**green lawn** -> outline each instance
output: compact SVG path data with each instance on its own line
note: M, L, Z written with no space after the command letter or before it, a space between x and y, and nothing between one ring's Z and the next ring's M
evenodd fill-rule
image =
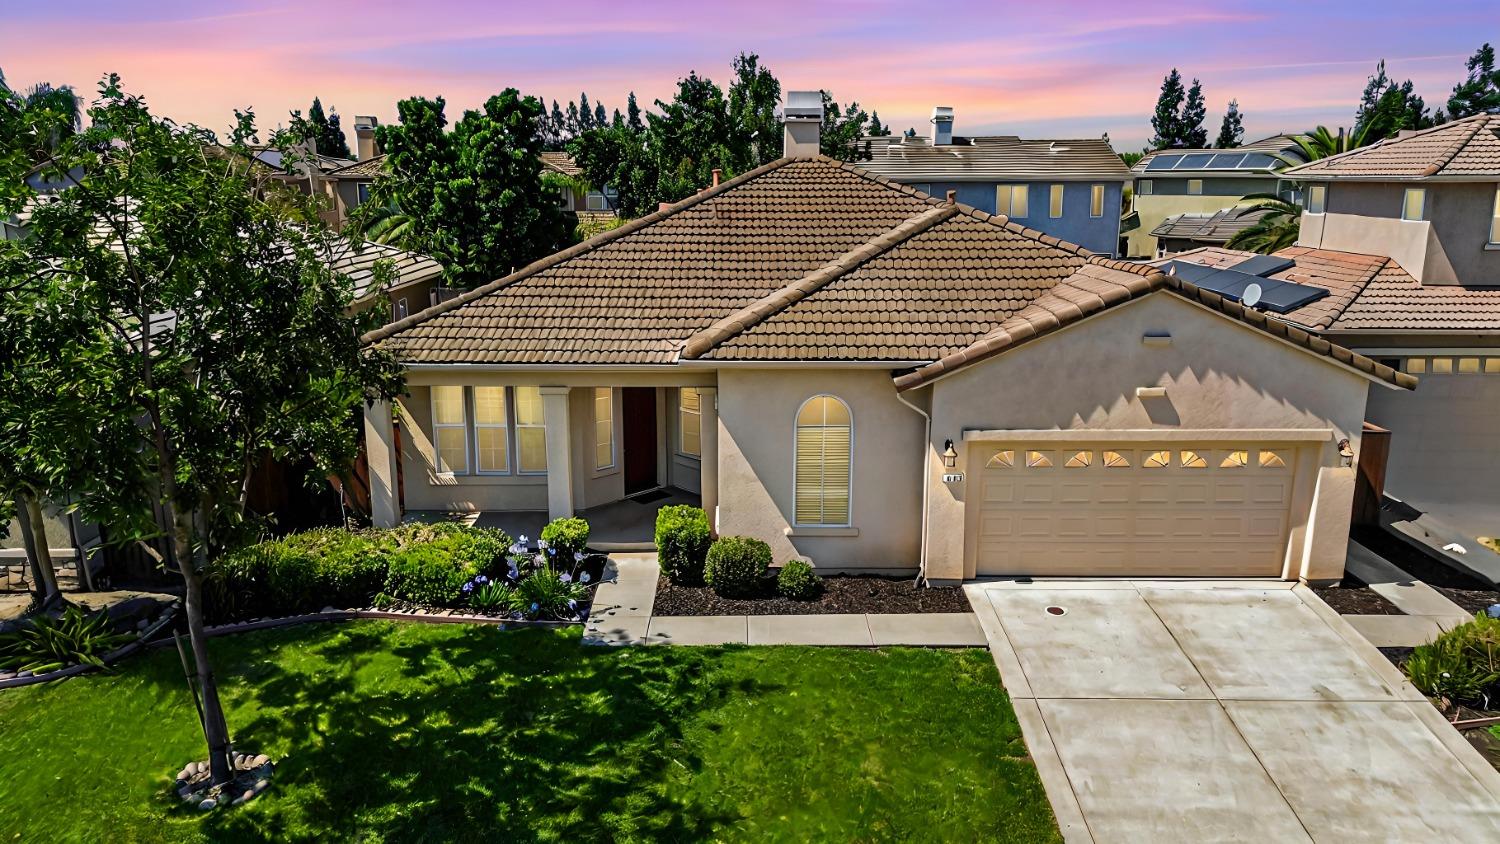
M0 693L0 841L479 840L491 841L732 840L841 841L904 840L1058 840L1052 815L989 656L982 650L759 648L581 649L577 630L502 632L490 627L364 622L308 626L217 640L212 645L238 748L280 760L271 791L246 806L201 816L169 796L171 774L203 752L176 651L157 651L106 674Z

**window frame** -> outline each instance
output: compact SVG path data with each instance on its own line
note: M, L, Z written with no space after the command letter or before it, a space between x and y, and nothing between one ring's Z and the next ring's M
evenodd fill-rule
M1305 210L1307 213L1321 215L1326 213L1327 186L1319 184L1309 185Z
M470 420L472 431L474 470L473 474L487 476L512 475L515 467L513 456L515 452L513 445L511 428L512 410L510 388L505 386L480 385L465 389L472 399L473 411ZM503 469L481 469L479 456L479 433L481 429L491 430L500 429L505 442L505 465ZM481 423L478 418L478 389L497 389L501 391L503 406L502 423Z
M1090 187L1090 212L1089 216L1092 218L1102 218L1104 215L1104 209L1107 193L1105 184L1092 184Z
M1500 246L1500 185L1496 185L1489 239L1488 243L1493 246Z
M409 315L409 306L407 297L400 297L395 302L393 308L393 314L394 320L399 320L404 318Z
M1188 179L1186 187L1187 195L1199 196L1203 195L1204 187L1204 180L1200 178L1195 179Z
M1062 219L1065 208L1065 186L1060 183L1055 183L1049 186L1049 196L1048 211L1049 219Z
M852 409L847 402L840 397L829 393L820 393L811 396L799 404L793 418L794 438L792 453L792 525L797 528L836 529L853 527L853 498L854 488L853 479L855 434ZM829 399L841 405L847 418L847 438L848 454L846 460L847 471L846 486L846 519L841 523L824 521L814 522L803 522L799 516L797 502L799 496L798 479L798 455L800 451L802 431L804 427L832 428L841 426L819 425L802 425L799 420L803 412L809 404L820 399ZM825 493L820 506L820 511L826 511L826 484L824 484ZM826 476L826 458L821 474Z
M1426 213L1426 189L1421 187L1409 187L1404 189L1401 210L1401 220L1411 222L1424 221ZM1414 196L1418 199L1417 216L1408 216L1411 210L1411 203Z
M469 428L468 388L461 385L433 385L429 390L429 406L432 431L433 465L436 474L443 477L451 477L472 474L472 445ZM446 466L443 457L440 430L457 428L462 432L464 440L463 451L465 463L463 467L457 470ZM445 388L459 390L459 404L461 419L458 423L448 422L439 422L438 403L439 390Z
M595 387L593 391L594 453L594 472L607 472L618 467L618 452L615 431L616 405L613 387ZM607 421L608 433L609 463L601 465L598 460L600 445L600 421ZM599 404L602 397L607 400L609 411L607 420L601 420L599 416Z
M1140 179L1136 181L1135 196L1150 196L1154 195L1154 185L1152 179Z
M996 213L1005 215L1008 219L1029 219L1029 184L1005 183L996 186ZM1001 210L1000 195L1003 190L1006 194L1005 210ZM1020 213L1015 213L1018 195L1020 199Z
M618 196L617 191L606 185L603 189L588 191L585 196L585 211L615 211ZM600 207L595 207L595 199L599 201Z
M702 395L696 387L681 387L678 389L676 453L680 456L697 460L702 460L702 414L701 409ZM685 439L686 429L685 417L689 415L695 416L698 439L698 448L696 453L687 451ZM689 410L682 399L686 391L692 391L698 400L696 409Z
M546 438L545 409L543 409L541 422L521 423L519 411L519 391L523 389L533 389L538 391L538 402L542 402L544 406L543 398L540 394L540 387L531 385L515 385L507 388L509 392L508 397L509 419L513 427L514 458L513 465L514 474L521 476L546 476L550 468L546 456ZM540 428L543 438L543 454L544 464L541 469L527 469L523 467L521 440L521 431Z

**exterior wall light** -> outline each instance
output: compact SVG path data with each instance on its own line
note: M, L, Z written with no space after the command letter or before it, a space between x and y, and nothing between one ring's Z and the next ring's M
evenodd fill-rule
M943 463L946 468L955 468L957 463L958 455L956 451L952 439L945 440L945 449L942 455Z
M1349 439L1345 438L1338 441L1338 447L1343 467L1351 467L1355 456Z

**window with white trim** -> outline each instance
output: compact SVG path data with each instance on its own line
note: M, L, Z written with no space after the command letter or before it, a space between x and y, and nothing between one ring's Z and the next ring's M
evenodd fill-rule
M523 474L541 474L547 472L546 438L543 403L539 386L523 386L514 388L516 442L519 472Z
M1419 221L1424 219L1425 209L1425 188L1407 188L1404 193L1402 208L1402 219L1408 221Z
M508 411L505 387L478 386L473 388L474 400L474 421L477 471L481 474L502 474L510 472Z
M696 458L701 457L701 397L697 388L684 387L679 390L679 453Z
M1324 214L1326 205L1326 196L1327 186L1323 185L1312 185L1308 187L1306 207L1307 212L1313 214Z
M444 386L431 387L431 397L436 468L439 474L464 474L468 473L468 440L465 407L465 389L460 386Z
M396 300L393 310L395 319L399 320L405 318L409 313L409 307L407 298L401 297Z
M1064 186L1061 184L1054 184L1050 186L1049 199L1049 216L1054 219L1062 217L1063 213L1064 191Z
M1497 185L1490 231L1489 242L1493 244L1500 244L1500 186Z
M1149 179L1142 179L1136 181L1136 195L1141 196L1148 196L1153 195L1153 180Z
M808 399L797 412L795 438L794 503L796 524L807 526L843 527L850 525L850 496L852 476L852 420L849 408L842 400L830 395L821 395Z
M1101 184L1096 184L1091 186L1090 193L1090 217L1097 218L1104 216L1105 190L1105 186Z
M595 470L611 469L615 464L614 431L613 426L613 388L599 387L594 389L594 428Z
M588 191L586 198L586 209L590 211L607 211L612 210L616 207L617 197L617 191L609 186L605 186L602 191Z
M1203 179L1189 179L1187 182L1187 193L1190 195L1203 195Z
M1019 185L998 185L996 189L996 213L1015 219L1025 219L1028 215L1029 186L1023 184Z

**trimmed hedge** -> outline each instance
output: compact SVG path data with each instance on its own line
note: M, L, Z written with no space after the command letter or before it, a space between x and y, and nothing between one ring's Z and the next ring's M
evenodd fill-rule
M823 590L823 582L808 562L800 560L790 560L782 566L777 576L777 591L783 597L794 600L811 600L817 598Z
M770 546L763 541L748 537L728 536L717 539L707 553L704 569L704 579L715 592L723 596L741 596L753 594L768 570L772 557Z
M694 585L703 582L705 561L711 540L711 534L707 514L700 508L689 505L675 505L661 508L658 512L655 525L654 540L657 547L660 567L674 583Z
M577 561L574 556L585 553L590 533L590 526L584 519L573 517L553 520L542 529L540 539L546 546L546 555L553 568L560 570L571 568Z

